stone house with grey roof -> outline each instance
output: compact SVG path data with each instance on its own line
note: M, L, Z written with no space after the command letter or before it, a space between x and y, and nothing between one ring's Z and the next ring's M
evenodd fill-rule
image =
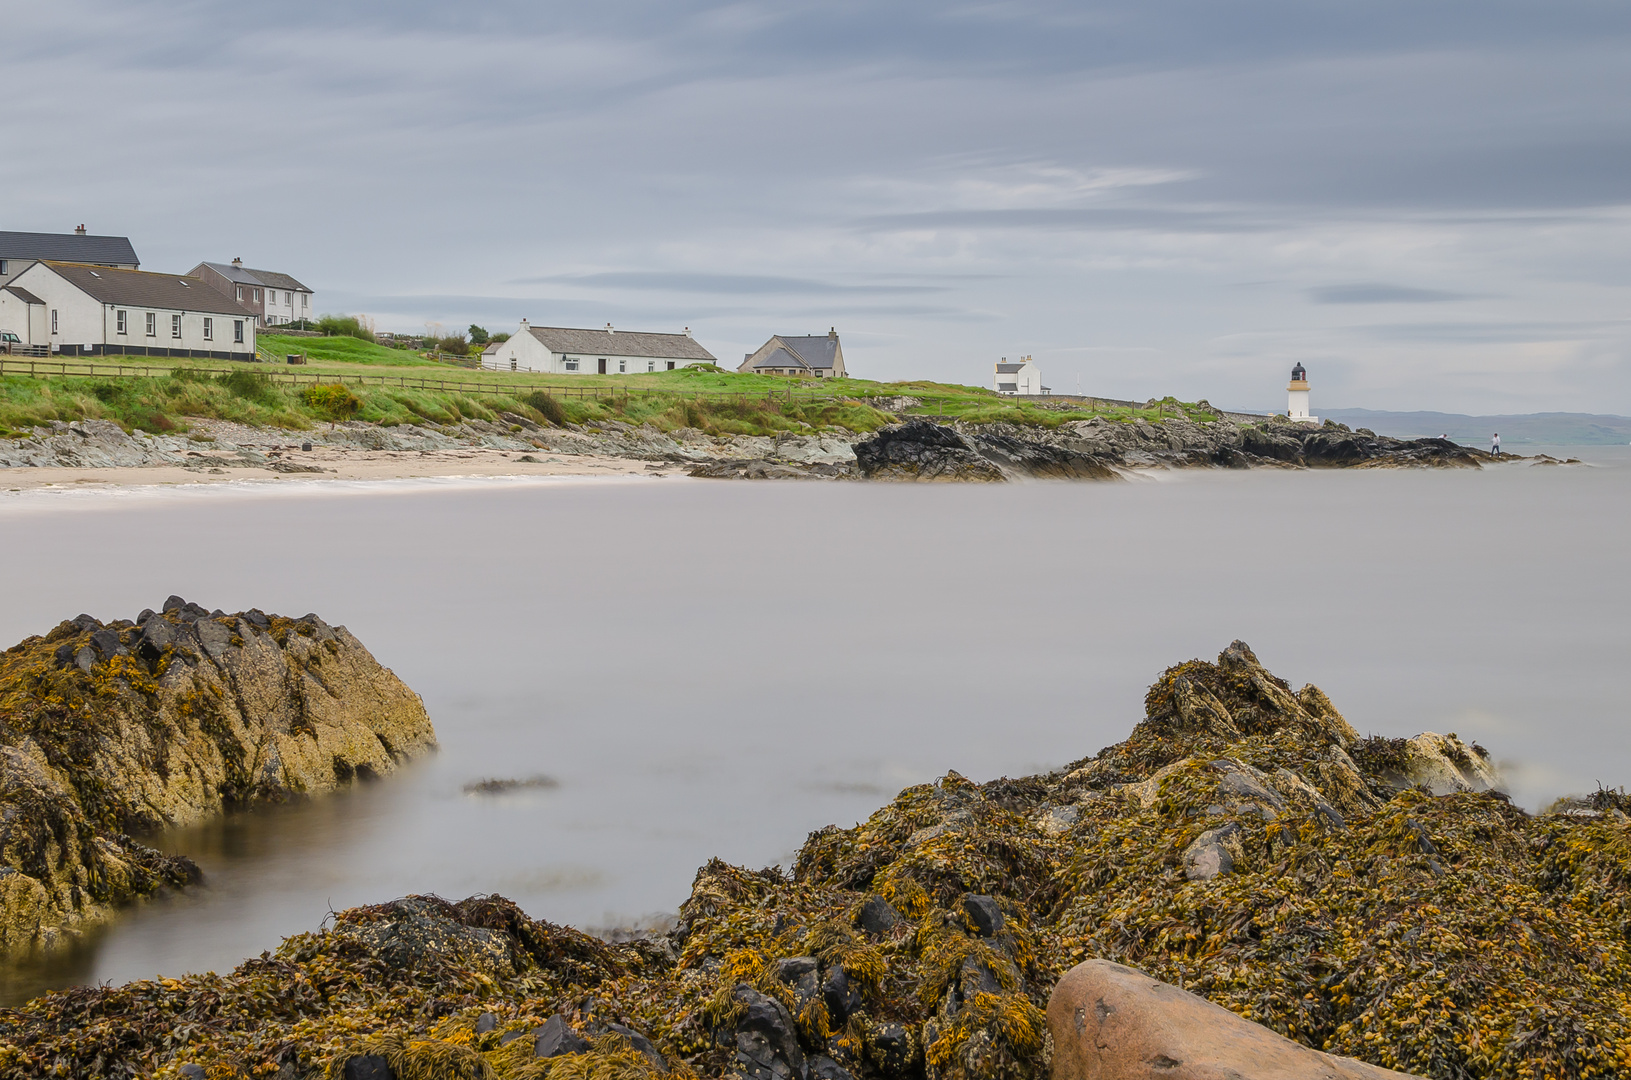
M254 360L255 313L193 277L56 261L35 261L0 289L0 328L17 333L26 345L47 346L50 352L68 355L135 355Z
M827 335L794 336L784 335L774 336L756 351L746 356L738 371L755 374L822 378L847 377L840 340L834 327Z
M211 287L256 312L260 325L276 326L316 318L313 290L288 274L244 267L241 259L236 258L229 264L207 262L201 263L189 272L189 276L198 278Z
M524 318L517 332L495 350L485 350L481 358L482 368L492 370L560 374L636 374L672 370L700 362L714 363L716 358L692 338L688 327L682 334L618 331L609 322L603 330L531 326Z
M139 261L128 238L88 234L85 226L81 225L71 234L0 231L0 285L4 285L22 272L32 262L42 260L73 262L131 270L139 270Z

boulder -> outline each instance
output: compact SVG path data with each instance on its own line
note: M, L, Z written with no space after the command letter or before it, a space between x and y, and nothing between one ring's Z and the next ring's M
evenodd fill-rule
M854 925L868 934L883 936L890 935L896 928L905 924L906 920L885 900L880 896L872 894L864 900L854 918Z
M591 1044L574 1030L560 1013L548 1019L536 1032L534 1043L534 1056L540 1058L550 1058L565 1054L580 1053L589 1050Z
M761 994L746 983L735 987L733 997L743 1009L733 1030L726 1034L726 1041L735 1048L731 1061L734 1071L753 1080L804 1080L807 1075L806 1061L798 1041L793 1017L780 1002Z
M854 450L858 468L865 478L875 480L1000 482L1007 479L1001 469L985 459L954 429L923 419L913 419L901 424L888 426L856 444Z
M1089 960L1071 969L1053 989L1046 1012L1053 1043L1053 1080L1286 1080L1401 1080L1408 1075L1308 1048L1200 997L1156 980L1136 970L1104 960Z

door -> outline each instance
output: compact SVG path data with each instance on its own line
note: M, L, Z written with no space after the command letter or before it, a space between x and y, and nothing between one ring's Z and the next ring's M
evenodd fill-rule
M607 373L607 364L608 362L606 358L600 358L598 361L598 373L603 375Z

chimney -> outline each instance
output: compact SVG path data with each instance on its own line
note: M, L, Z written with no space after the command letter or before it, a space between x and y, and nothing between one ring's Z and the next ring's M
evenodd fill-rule
M87 234L87 230L85 224L80 224L75 231L75 235L83 236Z
M613 325L609 322L605 324L605 329L608 334L614 333Z
M529 321L525 318L520 319L520 328L523 333L529 328Z
M829 339L836 340L837 338L835 327L830 328L829 335Z
M241 257L235 257L232 261L232 266L241 268L243 264Z
M689 328L690 327L686 326L683 331L685 336L690 337L691 333Z

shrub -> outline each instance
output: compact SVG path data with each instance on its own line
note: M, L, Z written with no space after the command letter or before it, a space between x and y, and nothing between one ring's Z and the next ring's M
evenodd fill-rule
M263 372L248 370L236 370L216 377L215 381L235 397L246 400L263 403L275 400L278 395L277 388L270 376Z
M436 340L436 345L439 351L448 354L462 356L467 355L469 348L468 342L463 334L443 337Z
M362 402L349 387L342 384L319 384L307 388L301 393L305 403L317 413L331 420L345 419L356 413Z
M469 342L473 344L484 345L490 341L490 337L486 329L475 324L471 324L468 331Z
M371 342L377 341L371 328L364 323L363 319L357 316L341 315L324 315L317 320L314 328L323 333L336 336L348 336Z
M545 391L535 390L520 400L533 409L552 424L563 427L567 420L565 410L561 403Z

